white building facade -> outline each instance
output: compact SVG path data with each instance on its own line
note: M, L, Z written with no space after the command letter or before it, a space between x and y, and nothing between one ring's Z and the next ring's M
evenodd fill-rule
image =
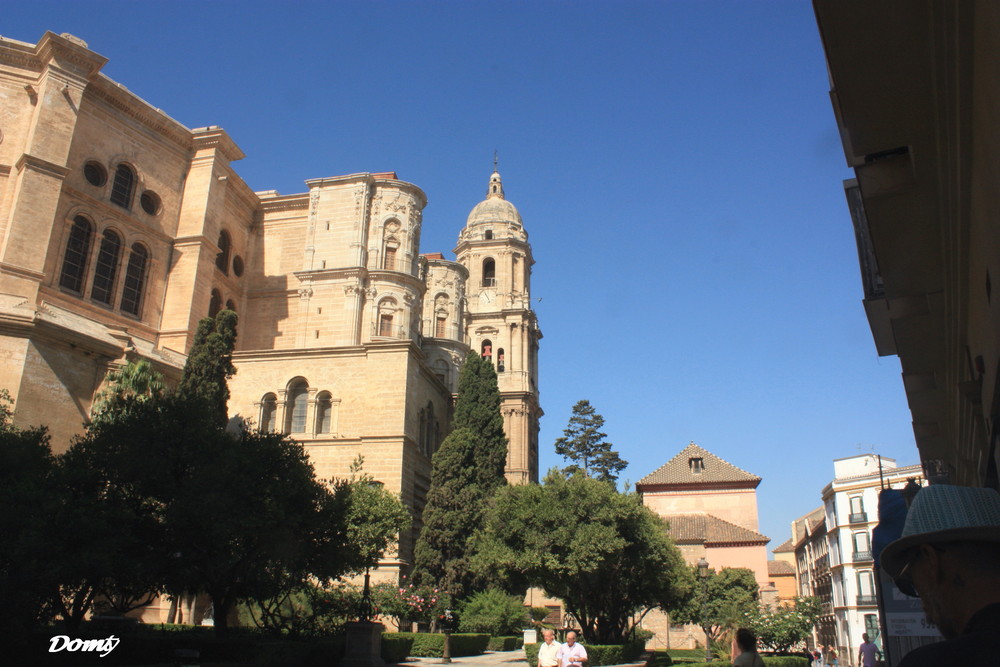
M878 603L876 595L876 575L872 553L872 531L878 522L878 496L883 488L903 489L910 478L922 484L923 472L920 465L897 467L896 460L868 454L834 460L834 480L823 489L823 497L832 588L833 613L838 651L844 658L840 664L853 664L863 632L874 638L880 633Z

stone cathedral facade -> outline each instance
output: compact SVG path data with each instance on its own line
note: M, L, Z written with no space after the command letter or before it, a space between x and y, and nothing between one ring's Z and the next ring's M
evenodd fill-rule
M486 198L476 205L459 231L455 262L420 250L425 192L390 173L361 173L306 181L307 191L293 195L252 191L233 167L244 153L219 126L188 129L99 72L106 61L75 36L46 33L36 45L0 37L0 385L14 396L17 423L49 425L57 452L81 431L107 369L130 360L147 359L171 381L178 381L198 320L228 306L241 316L229 410L270 430L286 432L305 445L320 477L347 476L351 461L362 454L365 468L419 514L429 484L431 455L448 432L459 368L469 349L489 358L497 369L509 449L506 474L512 483L538 480L538 348L541 335L530 297L532 251L519 212L505 197L499 172L489 176ZM406 568L413 535L403 537L394 566Z

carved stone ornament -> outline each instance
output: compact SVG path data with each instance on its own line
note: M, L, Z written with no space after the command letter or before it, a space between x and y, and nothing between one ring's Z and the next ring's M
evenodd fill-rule
M298 294L300 298L305 299L311 298L313 291L311 287L303 287L298 290Z
M359 294L362 290L361 286L355 285L345 285L344 288L345 295L349 296Z
M367 288L365 293L369 299L373 299L377 296L378 292L375 287L371 287Z
M400 229L401 225L399 221L392 219L385 224L385 228L388 233L395 233Z

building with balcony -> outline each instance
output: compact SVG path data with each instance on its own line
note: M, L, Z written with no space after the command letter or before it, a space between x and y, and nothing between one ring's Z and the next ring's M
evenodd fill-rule
M1000 5L992 0L885 0L813 0L828 67L831 100L846 159L855 176L844 184L856 234L864 295L863 303L878 355L898 355L917 448L929 480L998 489L1000 457L1000 302L992 304L993 276L1000 276L1000 199L995 166L1000 155L1000 132L995 121L1000 103L1000 68L996 37L1000 32Z
M796 577L797 595L804 597L818 597L821 605L821 616L814 629L811 646L837 646L835 618L834 614L828 538L825 507L820 507L791 522L791 538L774 551L777 560L786 550L790 550L793 556Z
M828 562L832 592L831 599L836 642L842 655L855 655L864 632L874 639L880 635L880 629L876 579L871 543L872 529L878 524L878 497L881 490L889 488L902 489L911 479L920 482L923 478L922 466L916 465L899 467L893 459L878 457L872 453L834 460L834 478L822 491Z

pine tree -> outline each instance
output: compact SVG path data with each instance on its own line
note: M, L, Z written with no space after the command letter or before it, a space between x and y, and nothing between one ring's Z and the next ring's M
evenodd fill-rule
M232 358L236 337L237 314L230 310L222 310L213 318L204 318L199 323L183 374L179 389L180 394L187 397L196 396L201 398L213 421L220 426L225 426L228 418L227 405L230 394L227 381L237 372L232 362Z
M612 449L613 444L604 439L608 436L600 430L605 422L603 416L596 412L588 400L584 399L574 405L568 426L564 431L564 436L556 440L555 447L556 453L575 463L563 470L569 474L579 472L603 481L616 482L619 472L629 464Z
M455 599L463 599L491 584L487 576L472 574L470 564L473 553L473 538L481 529L485 507L497 489L506 484L504 473L508 441L504 433L496 375L491 363L470 352L461 370L453 429L433 457L431 484L423 514L423 528L415 545L413 581L419 585L428 584L447 592Z

